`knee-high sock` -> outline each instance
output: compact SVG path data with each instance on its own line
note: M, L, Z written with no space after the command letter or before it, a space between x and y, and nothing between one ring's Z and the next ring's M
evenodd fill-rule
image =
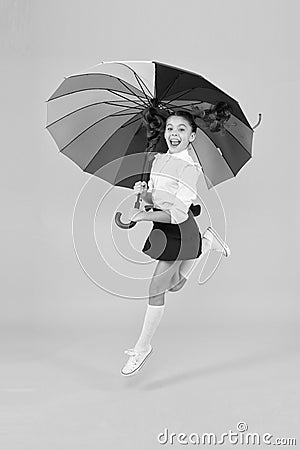
M165 305L152 305L148 304L145 316L143 327L139 338L134 348L136 351L149 350L150 342L159 324L161 319L164 312Z

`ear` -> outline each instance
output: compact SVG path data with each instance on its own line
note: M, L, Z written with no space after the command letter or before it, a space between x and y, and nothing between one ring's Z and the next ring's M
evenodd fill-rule
M189 142L193 142L194 141L196 137L196 133L194 132L192 132L189 139Z

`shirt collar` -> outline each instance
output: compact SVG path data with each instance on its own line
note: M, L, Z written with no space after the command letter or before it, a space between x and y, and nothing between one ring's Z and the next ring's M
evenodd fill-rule
M166 155L171 155L173 158L174 156L176 157L191 163L201 172L203 172L202 166L197 162L193 160L193 159L189 153L188 148L178 153L170 153L169 150L167 151Z
M174 156L178 158L182 159L189 162L194 162L192 158L189 153L188 148L177 153L172 153L168 150L166 154L169 155Z

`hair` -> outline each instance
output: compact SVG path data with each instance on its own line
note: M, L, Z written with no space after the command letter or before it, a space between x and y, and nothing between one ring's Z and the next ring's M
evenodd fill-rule
M143 111L142 115L142 119L147 131L148 146L152 148L157 144L164 132L167 119L172 116L183 117L190 125L192 129L192 132L196 133L197 127L207 129L212 133L221 131L222 136L225 132L224 123L228 121L233 110L231 106L224 102L219 102L215 105L212 105L210 108L201 110L198 106L192 106L191 112L184 110L179 110L173 111L166 108L154 106L150 106Z
M158 108L153 106L150 106L143 111L142 116L143 122L146 127L148 144L150 147L154 147L158 142L164 132L166 120L165 113Z
M167 119L172 116L176 116L183 117L190 125L192 129L192 132L196 132L197 126L195 122L192 114L185 110L172 111L151 106L144 110L142 117L144 125L146 126L148 143L150 147L154 147L158 142L164 133Z
M179 117L183 117L190 125L192 129L192 132L196 133L197 129L197 124L195 123L193 115L189 112L184 110L177 110L176 112L172 112L169 116L170 117L175 116Z
M228 121L233 111L233 107L225 102L219 102L215 105L213 105L209 108L200 110L200 108L196 106L193 106L193 113L197 121L198 126L204 129L208 129L211 132L217 132L221 131L221 135L224 135L225 131L224 123Z

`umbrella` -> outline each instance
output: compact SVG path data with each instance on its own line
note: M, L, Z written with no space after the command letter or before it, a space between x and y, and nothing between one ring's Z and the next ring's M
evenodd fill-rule
M208 189L237 175L241 168L250 160L254 127L249 124L238 102L202 76L192 72L155 61L114 61L100 63L91 71L79 73L65 78L47 101L47 128L61 152L79 166L83 171L100 177L115 186L131 188L136 181L149 179L150 169L154 145L149 145L152 130L145 128L144 114L150 108L154 108L166 117L173 111L185 109L193 114L198 127L197 137L192 145L203 172ZM155 151L164 153L168 150L160 132L155 143ZM137 223L132 221L128 224L121 222L121 212L116 214L116 223L123 228L130 228ZM140 193L133 207L140 208ZM98 170L109 163L109 170ZM130 170L127 156L135 156L130 158Z

